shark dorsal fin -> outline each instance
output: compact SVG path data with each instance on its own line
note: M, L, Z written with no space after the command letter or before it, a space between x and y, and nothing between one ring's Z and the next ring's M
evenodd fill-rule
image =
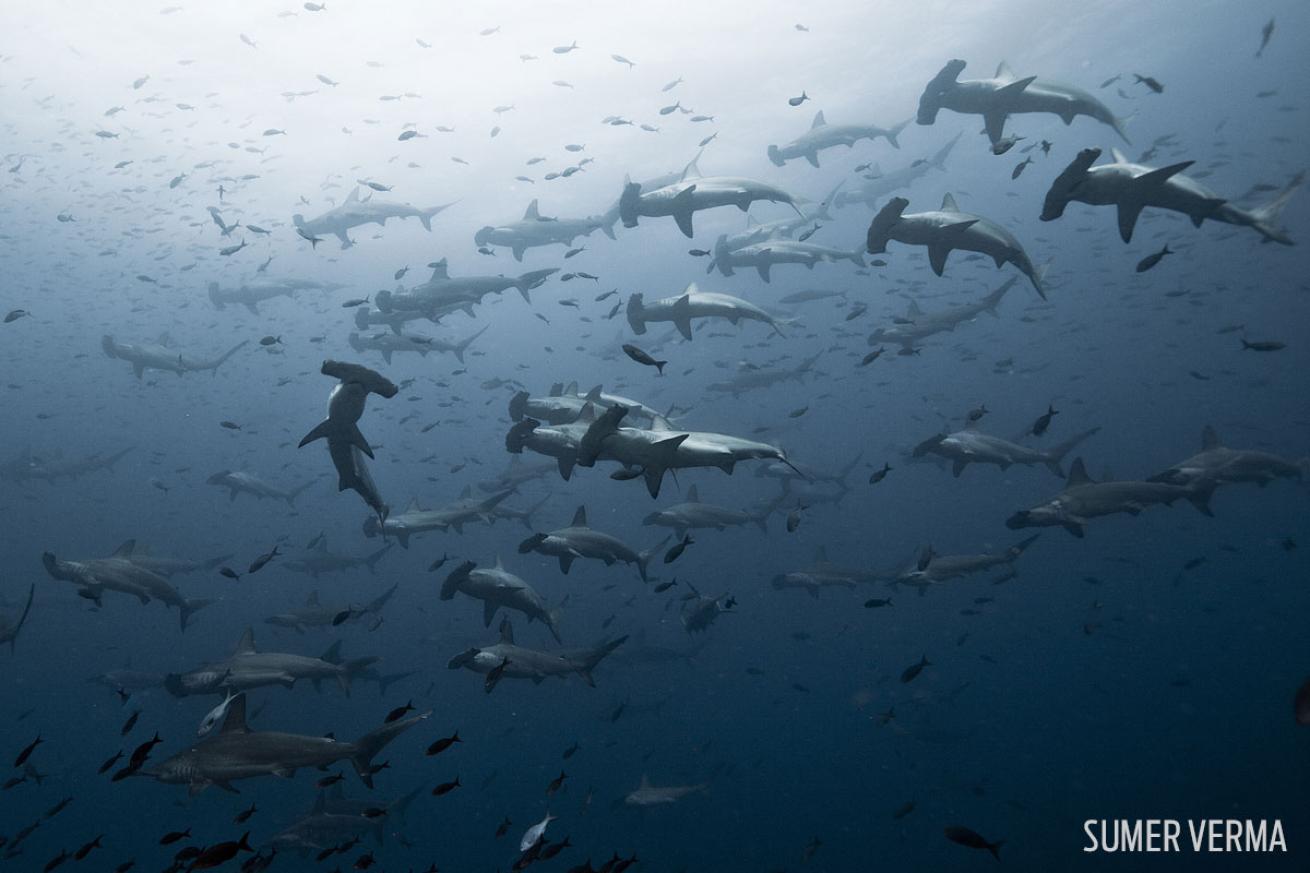
M433 270L431 280L444 280L449 278L448 261L444 257L438 261L428 264Z
M1219 448L1223 445L1214 428L1210 425L1206 425L1203 429L1201 439L1202 449L1207 451Z
M698 285L694 282L690 282L685 288L681 296L685 297L685 296L699 293Z
M1015 78L1014 74L1006 61L1001 61L996 69L995 78L999 79L1010 80Z
M246 717L246 694L242 692L233 697L229 705L226 716L220 731L220 735L236 733L249 733Z
M812 122L811 129L817 128L826 125L826 122L823 110L821 110L816 113Z
M1087 472L1083 459L1080 457L1074 460L1071 465L1067 481L1067 486L1073 486L1089 484L1093 481Z
M235 651L238 654L244 654L255 653L257 650L255 644L253 633L253 628L248 627L244 632L237 645Z
M471 489L471 485L466 485L460 493L460 498L465 499L471 497L472 494Z
M499 626L500 642L504 644L514 645L514 635L512 625L508 618L504 618Z
M328 551L326 536L321 536L315 547L315 551L323 553L327 553Z
M690 178L699 178L702 174L698 165L698 160L703 152L702 148L684 168L680 176L680 181Z
M700 503L697 486L694 484L691 485L686 494L686 502L693 503Z
M538 208L538 199L533 199L530 203L525 211L523 218L525 220L540 220L540 216Z
M587 513L585 505L580 505L575 512L571 524L572 527L586 527L588 524L587 517Z
M907 315L912 318L921 316L923 313L916 300L911 300L907 310Z
M748 214L746 218L746 225L748 229L753 228L759 225L761 223L752 215Z
M127 539L113 552L111 557L120 558L130 558L136 548L136 543L135 539Z
M318 590L315 590L310 592L306 600L306 605L311 607L320 605Z
M556 382L552 385L548 396L554 397L561 396L564 390L564 384Z
M828 562L828 558L825 547L821 545L816 548L814 560L816 564L823 564Z
M641 779L639 789L649 789L651 785L647 775L643 773Z
M943 198L941 206L941 211L948 212L960 212L952 193L946 193Z
M359 201L360 197L359 192L359 188L355 186L345 200L346 203L354 203Z
M599 403L602 393L602 385L597 385L585 394L584 400L593 403Z
M665 416L655 415L652 419L651 431L660 432L666 432L674 430L671 424Z
M578 385L577 381L571 381L564 387L563 392L566 395L576 395L578 390Z
M592 402L588 401L583 406L577 418L577 422L590 422L594 421L596 417L595 406Z
M1113 162L1116 163L1127 163L1128 160L1125 154L1117 148L1113 147L1110 149Z
M503 563L500 555L498 554L495 559L495 562L492 568L498 570L503 570Z

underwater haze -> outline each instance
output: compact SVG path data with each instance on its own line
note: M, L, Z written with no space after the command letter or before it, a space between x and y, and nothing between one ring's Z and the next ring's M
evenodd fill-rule
M920 870L1304 870L1310 862L1310 406L1310 198L1305 190L1310 6L1292 1L751 3L56 2L0 11L0 362L5 398L0 450L0 871L539 871L543 873ZM1154 853L1102 835L1150 819L1182 823L1177 847ZM1189 830L1213 819L1241 836L1194 843Z

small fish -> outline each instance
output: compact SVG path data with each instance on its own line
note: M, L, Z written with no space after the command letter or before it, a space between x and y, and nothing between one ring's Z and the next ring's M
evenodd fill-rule
M1271 352L1281 350L1287 347L1285 343L1278 341L1249 341L1244 338L1241 341L1243 350L1251 350L1261 352Z
M679 102L674 102L676 103L659 108L658 113L662 116L666 116L681 108Z
M629 344L623 344L622 349L627 356L633 361L646 366L654 366L662 377L663 374L663 367L669 362L666 360L657 360L635 345Z
M932 665L924 655L919 662L908 667L903 671L900 677L900 681L904 684L911 682L921 673L924 668Z
M257 806L252 803L251 807L239 813L234 819L234 823L241 824L247 822L257 811Z
M558 792L563 785L567 775L563 770L559 775L548 784L546 791L547 796L551 796Z
M135 710L129 717L120 729L120 736L126 736L133 729L138 721L141 714L141 710Z
M544 819L526 830L520 841L520 851L525 852L537 844L543 839L547 827L549 823L557 818L551 814L547 813Z
M22 309L16 309L9 312L4 319L2 323L9 324L22 318L30 316L30 312Z
M414 130L405 130L397 138L398 141L402 142L410 140L419 136L420 134Z
M238 431L242 430L241 426L238 424L229 420L224 420L220 422L220 427L231 430Z
M577 42L573 41L569 46L559 46L552 48L552 53L559 55L567 54L579 48Z
M884 468L878 470L871 474L868 481L870 485L879 483L885 479L887 475L892 469L889 464L885 463Z
M1262 27L1260 45L1255 55L1256 58L1260 58L1270 41L1275 29L1275 21L1273 17Z
M415 710L412 704L412 699L405 705L394 709L390 711L384 720L384 724L389 724L398 720L408 713Z
M688 545L694 544L694 541L689 534L684 534L683 539L670 548L663 557L663 564L670 564L682 555Z
M224 566L219 569L220 575L238 582L241 577L240 574L235 571L232 568Z
M191 834L190 827L187 830L170 832L164 835L159 841L159 845L170 845L178 842L184 839L190 838Z
M36 739L22 750L15 759L13 766L16 769L22 767L29 759L37 747L43 743L43 738L39 734Z
M113 767L123 756L124 752L120 749L115 755L107 759L102 763L97 771L98 775L102 775Z
M990 147L993 154L998 156L1004 154L1010 150L1020 141L1026 138L1012 135L1002 138Z
M441 558L434 560L430 565L428 569L429 572L434 572L442 567L450 558L450 556L444 552Z
M1035 436L1041 436L1047 431L1053 417L1059 413L1054 409L1053 405L1048 405L1048 411L1040 416L1034 423L1030 429L1030 433Z
M786 530L790 533L795 532L798 528L801 522L801 513L806 507L799 504L788 513L786 520Z
M976 832L968 828L960 826L947 826L944 831L946 838L952 842L970 848L987 850L999 861L999 850L1004 841L990 842Z
M985 416L989 411L984 404L969 411L966 419L971 423L975 423Z
M94 849L103 847L102 842L104 835L97 835L95 839L85 844L76 851L73 855L74 860L79 861L84 860Z
M353 298L342 303L341 308L352 308L368 304L370 300L371 295L361 298Z
M230 707L237 695L229 688L223 701L213 708L202 720L197 729L197 737L203 737L207 735L225 718Z
M663 92L667 92L671 90L684 81L681 77L680 77L663 86L661 90Z
M1166 244L1159 252L1154 253L1139 261L1136 267L1136 273L1142 273L1148 271L1157 265L1165 256L1173 253Z
M866 366L876 360L883 353L884 349L880 347L865 355L861 361L860 366Z
M433 788L431 792L433 796L444 796L457 788L461 787L461 782L457 776L453 781L442 783Z
M1033 163L1033 158L1029 156L1012 170L1011 180L1017 180L1027 166Z
M225 247L219 250L219 254L222 256L230 256L244 249L249 244L243 239L239 245Z
M620 54L611 54L611 57L615 62L626 65L630 69L635 68L635 63Z
M344 780L344 775L338 772L326 777L321 778L317 782L317 788L326 788L331 786Z
M1146 85L1151 91L1158 94L1163 92L1164 88L1160 82L1151 76L1143 76L1139 74L1133 74L1137 83Z
M435 756L441 753L455 744L463 742L457 730L451 736L441 738L433 742L427 749L425 754L428 756Z
M797 238L799 242L805 242L815 234L822 226L816 223L813 228L808 229L805 231Z
M272 560L280 554L276 544L271 551L256 558L248 568L247 574L252 574L257 572L265 566Z
M801 95L797 97L793 97L788 100L789 107L797 107L801 105L805 102L810 99L804 90Z
M892 600L889 598L872 598L864 602L864 608L870 609L886 607L892 605Z

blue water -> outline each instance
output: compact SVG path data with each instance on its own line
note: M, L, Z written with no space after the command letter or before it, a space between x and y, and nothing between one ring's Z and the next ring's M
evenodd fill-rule
M385 834L324 860L280 849L271 870L350 869L369 852L380 870L509 870L522 832L550 811L549 839L572 844L538 868L560 870L636 854L642 871L987 870L995 861L942 835L957 824L997 841L1007 869L1298 870L1310 856L1310 732L1291 713L1307 671L1306 483L1222 484L1207 518L1185 503L1091 520L1084 540L1050 527L1013 566L941 583L925 593L879 582L821 591L774 590L773 576L812 565L817 549L846 568L901 570L929 543L937 555L1000 553L1026 535L1003 523L1063 487L1044 466L970 466L963 474L909 457L912 447L986 405L979 428L1010 439L1052 404L1059 410L1041 447L1100 426L1077 451L1094 478L1143 479L1198 451L1207 424L1231 447L1307 456L1310 197L1295 194L1278 220L1298 246L1263 244L1255 231L1148 208L1125 246L1110 208L1072 204L1058 222L1037 220L1047 188L1080 148L1117 147L1155 167L1193 159L1189 174L1246 208L1268 201L1305 166L1308 8L1299 3L933 3L883 10L855 4L579 8L570 4L303 8L234 4L9 10L0 40L2 309L30 312L0 327L3 381L0 614L15 621L32 584L36 599L12 653L0 645L0 766L40 734L27 778L0 794L0 866L32 871L104 834L103 847L62 869L167 869L177 849L249 837L260 851L313 805L319 772L238 781L239 795L95 774L102 760L161 735L147 768L188 747L217 697L174 698L161 687L120 695L88 680L113 669L178 673L227 656L248 625L262 650L318 655L339 639L347 657L378 656L382 673L415 672L392 686L261 688L249 694L253 728L355 739L409 701L432 716L388 746L372 793L341 763L346 795L383 805L418 789L406 816L385 819ZM641 520L697 486L703 500L739 510L779 496L762 460L666 477L659 499L600 466L531 481L506 503L523 509L550 495L528 529L513 520L419 535L366 568L312 578L273 563L235 582L209 569L171 579L186 597L215 599L181 632L176 611L110 591L99 607L42 569L42 551L72 560L105 557L130 537L161 555L245 566L275 545L294 556L321 532L332 551L362 557L383 544L361 533L369 509L336 481L322 442L297 450L335 382L317 372L325 357L364 363L403 385L395 399L371 398L359 426L377 450L370 469L392 511L445 504L504 469L509 397L573 381L678 410L677 426L769 441L799 464L830 473L857 459L836 503L779 504L768 526L693 531L694 544L644 586L631 566L579 560L565 576L553 558L516 551L524 536L563 527L582 504L592 525L644 550L665 536ZM704 174L753 177L814 201L865 173L901 169L963 133L945 166L898 192L915 212L935 209L945 194L1012 231L1037 263L1051 262L1046 302L1021 278L997 312L860 367L868 334L919 304L927 312L976 300L1015 272L956 251L938 279L921 248L892 242L879 267L841 262L706 275L707 259L687 254L746 226L731 206L697 213L693 240L662 217L555 247L477 252L475 230L517 220L534 197L545 216L582 217L609 209L624 183L681 168L713 133L698 162ZM1014 115L1005 132L1025 137L1004 157L990 154L980 118L942 111L931 126L908 124L894 149L883 138L773 167L764 150L803 134L820 108L830 123L894 123L913 117L923 85L953 56L969 61L962 78L986 78L998 63L1091 92L1127 120L1131 146L1093 119ZM503 681L488 695L480 677L446 662L497 637L472 599L438 600L441 579L465 556L489 566L497 555L555 606L569 647L629 635L594 680ZM489 325L467 356L355 353L347 299L420 283L443 256L455 277L562 268L525 302L513 289L416 331L455 341ZM1098 818L1280 819L1288 852L1244 855L1084 855L1083 821ZM659 324L639 338L609 308L640 290L648 301L678 294L689 282L744 298L781 318L782 337L758 323L709 322L687 343ZM339 205L360 178L393 186L375 199L425 206L454 202L426 231L412 218L309 245L290 222ZM102 354L101 335L208 358L248 340L216 373L145 372ZM264 623L316 592L324 604L361 605L397 582L399 591L378 615L300 634ZM341 287L216 311L206 293L263 277L337 282ZM246 470L283 489L314 480L292 507L205 484L220 469ZM734 396L707 390L747 366L790 368L817 354L805 377ZM836 211L810 241L846 250L862 245L873 211L858 202ZM22 471L133 446L113 468L47 484ZM689 587L736 602L702 634L684 629L682 597ZM708 785L673 804L640 810L623 801L646 775L654 785ZM548 631L511 615L519 644L554 651ZM662 378L618 350L627 341L669 362ZM205 208L272 232L220 235ZM688 660L634 662L646 645L695 652ZM68 796L74 801L15 847L14 836ZM845 296L789 306L779 300L803 289ZM423 748L457 730L464 742L430 759ZM1134 266L1167 243L1175 253L1142 274ZM795 214L765 202L750 210L762 222ZM1243 351L1240 337L1285 344L1275 352ZM676 100L713 121L657 111ZM595 160L567 178L544 179L587 156ZM925 655L932 664L909 683L901 673ZM429 790L458 776L463 787L437 798ZM164 833L191 829L191 838L161 847ZM1262 26L1277 26L1259 59Z

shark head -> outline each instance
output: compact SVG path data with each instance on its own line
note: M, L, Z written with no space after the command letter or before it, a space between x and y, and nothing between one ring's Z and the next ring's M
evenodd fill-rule
M297 213L292 216L293 224L298 228L303 228L305 224L304 218L302 214Z
M942 107L943 99L956 83L958 76L967 65L964 61L956 59L948 62L936 76L928 83L920 99L916 120L919 125L930 125L934 123L937 113Z
M541 422L529 417L524 417L511 428L506 437L506 447L508 452L512 454L521 454L528 440Z
M481 246L486 245L490 240L490 234L494 231L494 227L490 226L484 226L474 233L474 241L476 245Z
M886 244L889 240L892 228L900 222L902 213L909 203L907 199L900 197L890 199L873 219L867 232L867 251L871 254L878 254L886 251Z
M1041 221L1051 221L1061 217L1069 201L1073 198L1079 185L1086 179L1088 170L1101 154L1101 149L1089 148L1080 151L1075 158L1053 182L1046 195L1040 217Z
M772 144L767 147L767 154L770 161L776 166L780 167L784 166L785 162L780 153L778 146Z
M641 195L642 187L639 183L628 182L624 187L619 200L619 215L625 227L633 227L637 226L638 217L637 210Z
M644 302L644 295L640 292L635 292L629 296L626 311L627 319L634 333L641 335L646 333Z
M382 533L382 525L376 515L369 515L363 523L362 530L366 537L370 538L374 538L378 536Z

